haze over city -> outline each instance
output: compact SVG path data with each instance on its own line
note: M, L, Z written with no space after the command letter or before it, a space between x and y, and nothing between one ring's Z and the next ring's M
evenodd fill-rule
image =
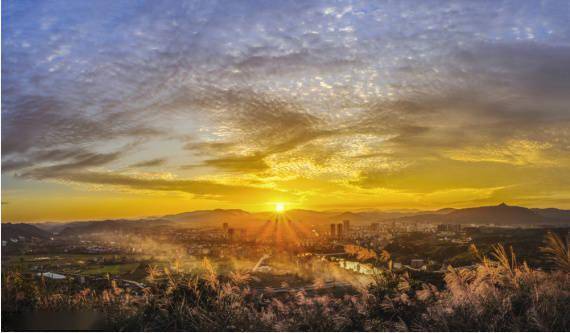
M570 208L569 158L570 46L567 3L563 1L437 2L308 1L304 2L228 1L80 1L6 1L2 8L2 221L55 221L152 216L202 209L238 208L254 212L272 210L276 202L286 203L289 209L339 210L456 208L506 203L531 207Z

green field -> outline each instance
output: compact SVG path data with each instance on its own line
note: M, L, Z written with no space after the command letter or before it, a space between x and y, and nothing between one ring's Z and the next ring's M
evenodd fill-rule
M128 261L124 263L118 263L112 262L118 257L113 255L66 254L62 255L31 255L3 256L2 261L2 266L3 270L37 271L52 271L66 274L97 275L102 274L121 275L129 273L137 269L141 262L149 259L147 257L138 255L120 256Z
M140 263L130 263L126 264L116 264L97 266L89 267L89 269L83 270L81 274L89 275L108 274L117 275L121 275L129 273L137 269Z

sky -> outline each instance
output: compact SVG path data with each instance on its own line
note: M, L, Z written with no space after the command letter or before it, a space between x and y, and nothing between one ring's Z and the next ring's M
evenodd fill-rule
M149 216L200 209L233 208L263 212L279 201L291 208L327 210L396 209L430 209L506 203L535 207L570 207L570 3L566 1L186 1L4 1L2 8L2 221L73 220Z

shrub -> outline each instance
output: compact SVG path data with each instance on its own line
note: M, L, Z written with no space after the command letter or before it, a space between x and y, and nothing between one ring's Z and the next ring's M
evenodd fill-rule
M145 330L160 331L370 331L388 330L463 331L526 331L531 330L570 331L570 275L568 269L568 246L554 235L548 234L543 250L557 266L551 272L532 269L525 263L519 263L513 250L499 245L495 246L490 258L481 255L474 245L471 249L472 255L480 261L475 269L449 267L445 277L446 286L441 290L432 285L413 278L408 273L396 273L388 269L375 276L374 283L351 294L338 296L322 291L310 295L299 289L277 295L269 288L262 291L249 288L248 284L251 277L247 272L235 272L226 277L218 276L208 260L204 260L202 271L193 275L154 266L149 267L144 290L132 290L109 278L101 285L83 289L70 281L57 282L13 272L4 273L2 281L2 330L13 329L14 318L25 312L44 310L53 312L87 310L105 314L107 329L135 331ZM383 253L383 257L390 259L389 253ZM313 284L318 289L322 282Z

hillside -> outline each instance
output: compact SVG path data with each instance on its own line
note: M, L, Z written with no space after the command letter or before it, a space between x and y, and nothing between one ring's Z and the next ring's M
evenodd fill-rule
M445 215L448 220L453 222L463 224L471 223L476 224L514 225L519 224L525 225L530 224L536 224L545 223L546 219L542 216L525 207L510 206L503 203L496 206L491 206L468 208L456 210Z
M555 208L547 208L543 209L537 208L530 209L539 215L548 219L563 222L570 222L570 210L563 210Z
M264 221L263 216L258 216L240 209L217 209L213 210L201 210L163 216L159 218L170 222L183 223L189 223L195 226L210 226L216 223L231 223L240 224L256 222L260 223Z
M14 238L23 237L27 239L34 237L44 239L49 237L50 233L43 230L33 225L29 224L20 223L16 224L8 223L2 223L2 240L9 240L10 238Z
M533 209L517 206L511 206L504 203L496 206L487 206L459 209L455 209L441 210L434 213L422 214L400 218L399 221L404 222L450 223L467 224L484 224L507 225L524 225L545 224L570 223L570 211L554 209Z
M169 221L159 219L155 220L147 219L149 220L116 220L94 221L85 221L68 223L59 233L61 235L70 236L70 235L86 233L95 233L108 232L133 231L138 228L141 229L145 228L156 227L172 223Z

